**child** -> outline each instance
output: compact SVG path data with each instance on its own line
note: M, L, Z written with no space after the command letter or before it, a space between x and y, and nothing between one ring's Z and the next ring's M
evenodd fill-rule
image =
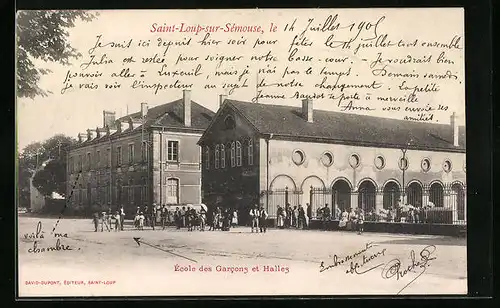
M108 223L108 219L107 215L108 216L106 212L104 210L102 213L102 217L101 232L105 231L104 230L104 225L109 233L111 231Z
M363 210L360 210L357 220L358 228L358 234L361 235L363 231L364 223L364 214Z
M141 212L139 216L139 230L144 230L144 225L145 217L143 213Z

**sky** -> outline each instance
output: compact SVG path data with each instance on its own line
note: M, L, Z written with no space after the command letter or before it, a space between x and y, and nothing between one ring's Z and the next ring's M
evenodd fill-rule
M37 97L33 99L18 99L16 104L18 145L20 150L30 143L44 140L59 133L76 137L78 133L102 125L102 110L116 111L117 117L139 111L141 102L145 102L151 107L181 98L182 90L163 90L156 94L149 90L134 90L124 84L120 90L99 89L91 91L73 90L60 94L67 71L82 72L80 65L90 58L89 49L95 45L97 36L101 35L102 42L125 42L132 38L134 43L150 40L150 47L135 47L125 50L101 48L93 52L97 59L104 53L114 60L113 64L97 67L105 76L95 82L113 82L109 75L128 66L136 73L143 69L148 71L144 80L148 83L167 82L165 78L154 75L160 65L134 63L127 66L120 60L131 55L138 60L142 57L149 57L157 53L161 56L165 48L155 46L159 41L180 40L187 35L183 33L151 33L152 24L163 25L198 24L223 26L227 23L236 23L242 25L261 25L265 34L217 33L211 36L219 40L240 39L244 35L248 41L245 46L211 46L202 48L193 43L189 48L171 47L165 56L168 69L190 69L194 63L174 64L179 54L192 57L244 55L247 60L251 54L264 54L270 50L278 57L278 70L288 66L304 72L310 64L297 62L289 65L285 63L294 33L286 33L282 30L285 24L297 19L296 28L304 29L310 18L314 18L313 25L324 21L328 15L338 14L338 22L342 25L356 24L354 31L364 26L371 29L361 32L358 42L378 31L378 35L385 32L393 39L448 42L455 35L462 36L461 46L463 46L463 9L394 9L262 10L214 11L142 10L100 11L99 18L89 23L79 22L70 31L69 42L83 54L83 58L72 61L72 65L64 66L52 63L35 62L39 67L50 68L53 72L42 77L40 84L41 88L54 92L47 97ZM415 59L432 53L435 61L441 50L429 48L366 48L355 54L352 50L330 49L323 44L326 34L308 31L308 39L315 43L311 46L300 46L298 55L311 55L320 62L329 57L341 58L345 56L352 62L352 73L345 81L368 82L374 79L367 63L376 58L380 51L385 59L404 58L411 54ZM449 106L449 111L437 113L434 122L439 123L449 123L451 112L456 112L460 124L464 125L465 103L465 82L439 81L440 92L422 95L418 106L445 104ZM400 72L436 72L448 69L457 74L459 80L464 81L464 49L458 50L445 50L447 58L453 59L454 64L432 64L388 65ZM257 68L264 68L266 63L244 62L224 62L220 69L241 71L247 64L250 72L247 76L249 88L236 90L228 98L249 101L256 95ZM218 108L218 95L229 93L223 89L205 90L198 77L192 90L192 100L214 111ZM283 100L261 99L259 103L301 106L301 99L287 99ZM338 111L339 106L330 100L314 100L314 108ZM251 48L257 38L268 41L278 39L277 44ZM302 92L315 92L312 79L305 76ZM384 113L379 110L371 115L398 118L402 118L403 113ZM384 79L387 96L391 86L395 89L402 79L391 81ZM203 72L213 73L216 63L203 62ZM331 71L347 71L347 66L341 63L328 66ZM206 79L220 85L227 81L212 75ZM265 77L267 82L290 81L293 76L288 76L282 80ZM267 33L271 23L276 24L279 30L275 33ZM313 66L315 74L325 63L316 62ZM202 39L204 34L192 35L193 42ZM337 33L337 38L353 34L344 32ZM377 27L367 25L368 21L374 24L382 17ZM286 89L288 98L295 89ZM96 71L92 66L86 72ZM265 88L272 95L274 90ZM185 82L194 81L187 77ZM359 113L365 111L349 111Z

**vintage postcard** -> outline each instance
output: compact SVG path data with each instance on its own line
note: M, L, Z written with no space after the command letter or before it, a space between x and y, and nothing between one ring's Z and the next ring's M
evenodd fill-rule
M382 8L374 9L131 10L81 11L18 11L16 17L16 62L18 178L18 297L108 296L393 295L467 294L467 232L464 41L464 10L460 8Z

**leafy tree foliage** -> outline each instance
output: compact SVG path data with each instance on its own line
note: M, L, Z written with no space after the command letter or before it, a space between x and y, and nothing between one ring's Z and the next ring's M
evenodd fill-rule
M47 196L51 195L53 191L65 196L66 184L66 169L67 155L70 146L76 143L76 139L66 136L62 134L58 134L42 142L35 142L28 145L19 153L18 160L18 166L19 204L22 207L29 207L30 202L29 197L29 182L31 177L33 177L33 185L42 193ZM45 168L41 167L45 162Z
M25 97L33 99L37 96L47 96L47 92L42 89L38 86L41 76L50 73L50 70L36 67L31 59L38 59L48 62L54 62L69 66L71 60L82 56L68 41L69 34L68 29L74 27L77 20L90 21L97 17L97 13L91 13L87 11L71 10L50 10L38 11L34 10L32 11L18 11L16 19L17 66L16 68L17 88L17 97Z

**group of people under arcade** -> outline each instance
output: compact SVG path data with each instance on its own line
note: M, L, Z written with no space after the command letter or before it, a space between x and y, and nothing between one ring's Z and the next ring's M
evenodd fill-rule
M338 228L348 230L357 230L361 235L365 221L405 222L412 223L427 223L427 210L435 206L431 201L426 207L403 205L400 199L395 206L385 209L381 209L377 212L373 207L370 211L365 212L364 207L353 208L341 207L335 204L332 210L327 204L317 209L315 217L313 217L311 204L306 204L306 210L302 205L294 206L287 204L283 207L278 205L276 215L276 226L281 229L286 228L308 229L312 219L321 220L321 228L326 231L331 225L330 221L338 221ZM174 226L178 229L185 228L189 231L197 230L204 231L208 226L210 231L218 230L229 231L231 227L238 225L238 210L226 207L215 206L210 210L204 205L197 209L193 206L178 206L171 210L165 205L154 205L150 206L137 207L134 216L134 227L138 230L144 230L144 227L151 227L154 231L156 226L160 226L164 230L169 226ZM125 211L122 205L118 210L112 211L111 207L101 212L95 212L93 216L94 232L107 230L124 231ZM251 226L251 232L266 232L267 228L269 215L263 205L256 205L249 209L249 220L246 224Z

